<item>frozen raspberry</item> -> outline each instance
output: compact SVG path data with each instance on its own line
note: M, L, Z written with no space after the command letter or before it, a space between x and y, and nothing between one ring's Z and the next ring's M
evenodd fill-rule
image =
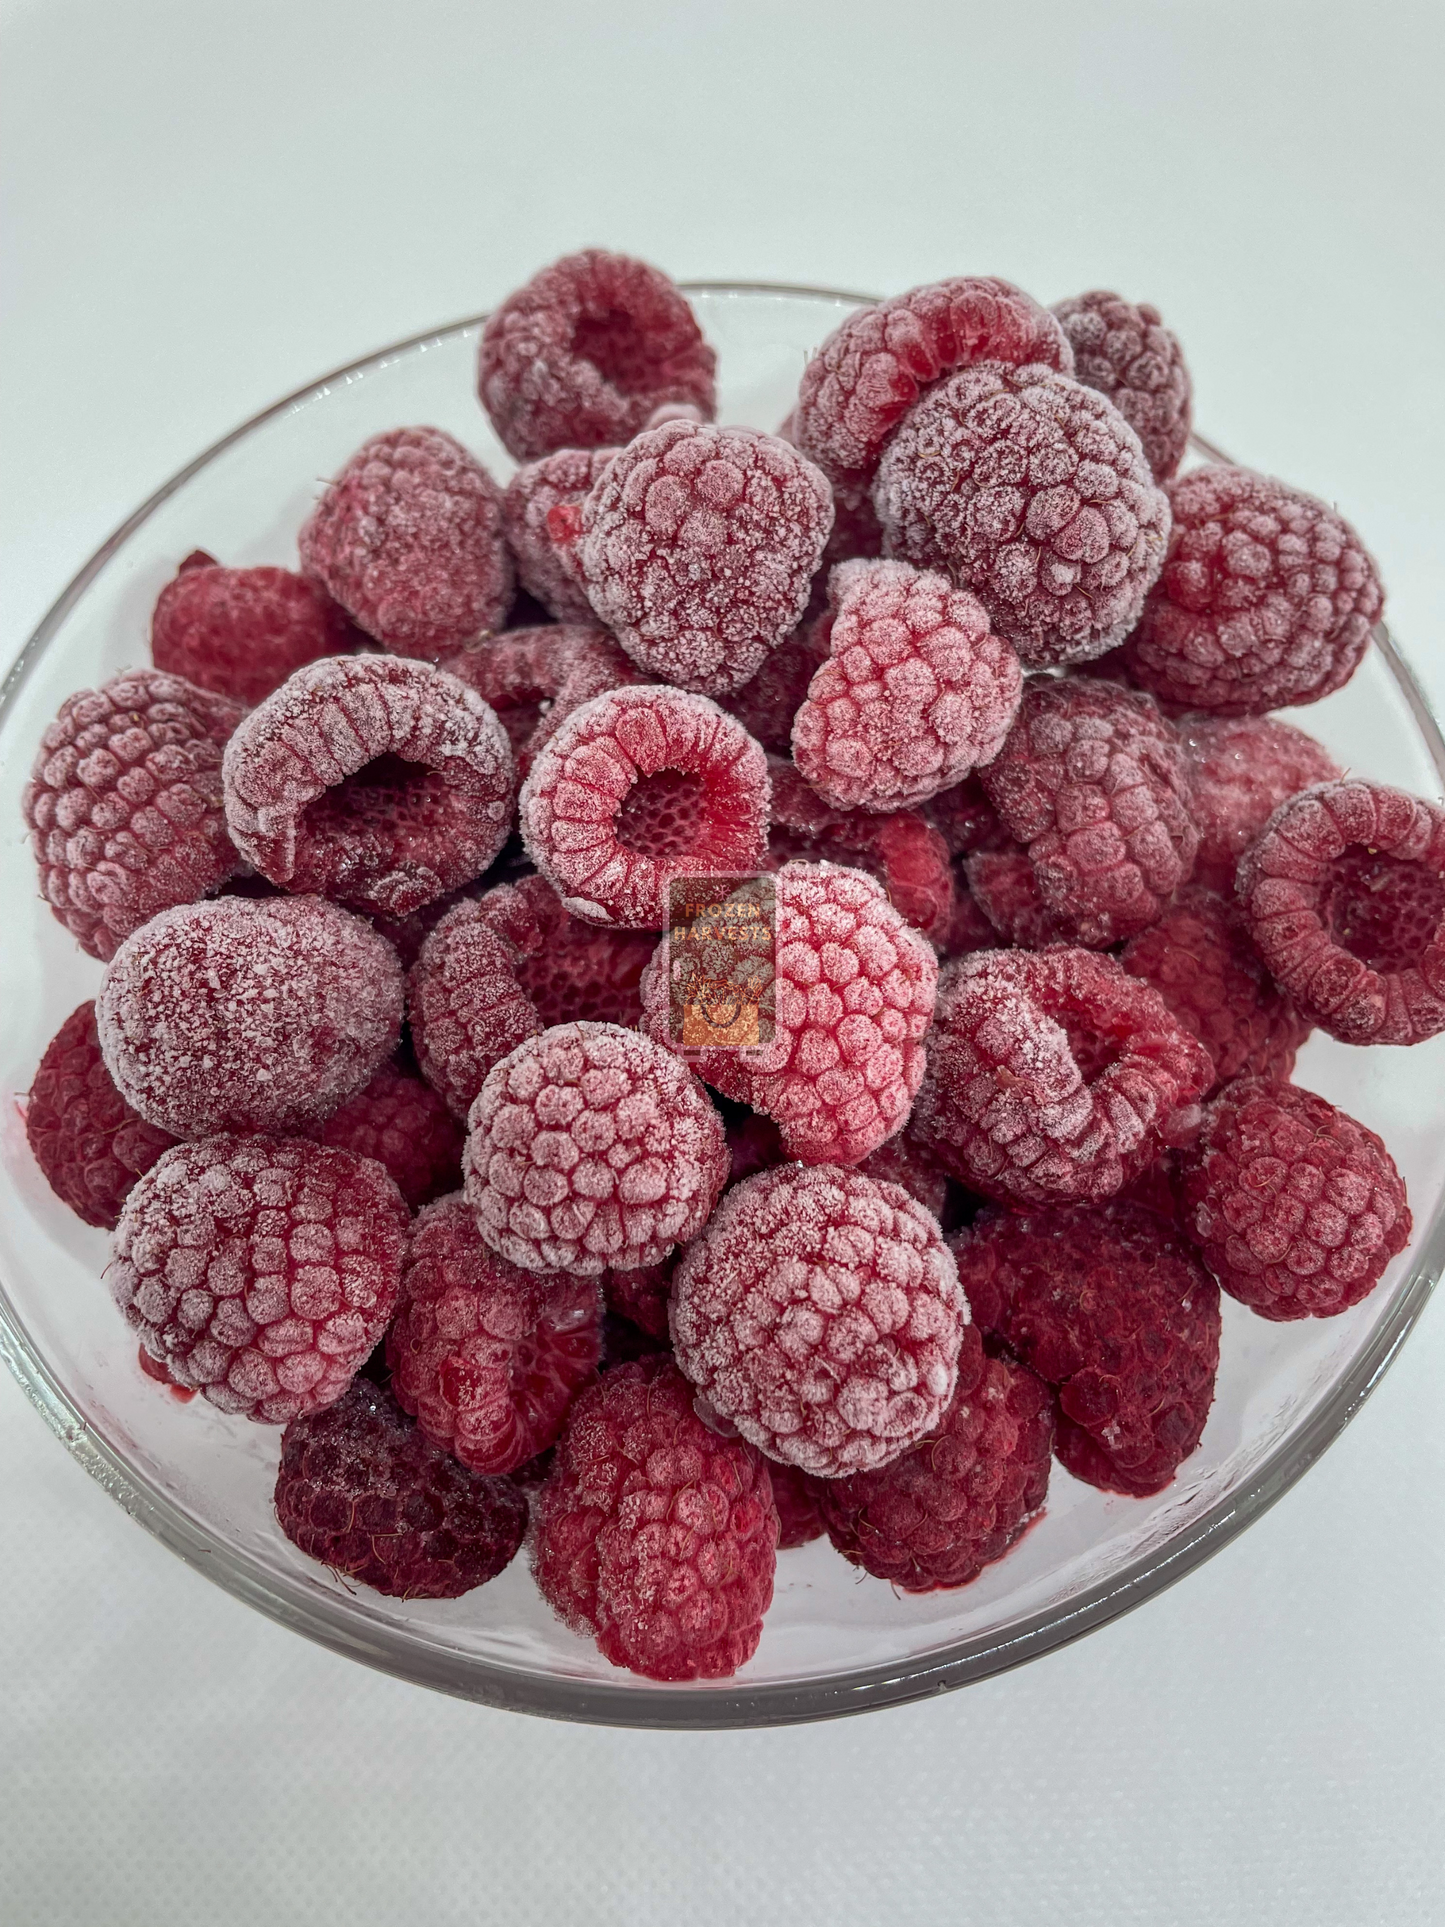
M817 1484L822 1518L834 1547L854 1564L906 1591L920 1592L960 1586L976 1578L983 1567L1003 1557L1041 1511L1047 1490L1054 1430L1053 1398L1034 1372L1006 1360L986 1357L976 1327L964 1329L955 1394L934 1431L885 1467Z
M1266 968L1304 1017L1345 1043L1409 1045L1445 1030L1445 809L1386 786L1348 779L1306 791L1280 805L1238 864L1237 893L1249 933Z
M230 897L165 911L126 940L108 966L96 1004L97 1027L107 1069L122 1095L145 1119L180 1138L220 1131L290 1133L318 1123L364 1087L397 1046L402 1012L402 978L394 952L364 921L318 898L249 899Z
M637 259L589 248L558 260L505 300L488 318L481 337L478 394L502 443L520 461L531 461L562 449L587 449L631 441L665 403L692 404L706 420L715 413L715 354L703 338L686 298L666 275Z
M227 746L224 768L228 828L239 850L263 875L293 891L332 896L383 916L400 918L482 873L501 849L512 819L516 775L506 732L489 706L456 678L426 664L386 655L328 659L304 668L244 719Z
M516 950L501 933L481 900L466 900L454 906L427 937L407 979L407 1010L412 1040L423 1076L444 1100L453 1115L464 1121L489 1071L520 1044L544 1029L535 1005L518 980Z
M214 892L240 865L228 834L222 807L222 748L243 713L238 704L157 669L124 672L96 691L81 691L67 698L43 738L21 800L44 895L54 913L88 953L106 961L125 937L160 911Z
M571 913L590 920L636 928L662 929L667 921L670 879L693 874L742 874L758 870L765 854L770 789L764 752L737 722L704 697L655 684L602 695L576 709L536 757L520 798L520 823L527 851Z
M1162 1146L1198 1123L1198 1100L1213 1081L1213 1063L1204 1047L1182 1027L1153 988L1127 975L1113 959L1080 949L1056 948L1038 952L993 951L959 959L945 973L925 1077L910 1123L910 1132L947 1172L973 1190L1020 1206L1106 1199L1151 1162Z
M769 652L758 672L741 688L719 699L721 706L740 721L750 734L771 752L788 756L794 717L807 696L812 677L828 657L826 625L807 620L789 637Z
M543 1029L570 1021L598 1021L635 1029L641 1018L640 981L656 946L652 933L596 927L569 916L549 883L534 875L489 891L482 900L484 911L517 952L515 968L519 984L536 1009Z
M947 1205L947 1175L905 1130L886 1141L857 1166L860 1173L875 1180L900 1186L927 1209L935 1218L942 1219Z
M779 1520L778 1550L794 1549L818 1539L824 1532L821 1497L830 1482L813 1478L796 1467L773 1461L768 1465L774 1503Z
M659 1263L627 1269L610 1269L602 1274L603 1296L609 1311L629 1321L650 1336L667 1344L669 1335L668 1310L673 1259Z
M309 1133L317 1141L382 1163L412 1209L418 1209L440 1194L460 1187L463 1135L439 1094L402 1062L395 1060L382 1065L366 1086Z
M947 575L982 601L995 633L1010 642L1027 665L1047 667L1104 654L1130 631L1163 564L1170 523L1169 500L1153 480L1137 436L1112 403L1094 390L1043 367L984 363L951 377L913 410L894 437L880 464L874 494L888 553Z
M1245 1077L1228 1086L1206 1110L1203 1132L1184 1158L1179 1182L1184 1229L1225 1291L1271 1321L1335 1315L1360 1302L1376 1285L1389 1260L1405 1248L1413 1226L1404 1184L1381 1138L1314 1093L1278 1081Z
M596 1372L600 1353L601 1300L596 1279L519 1269L487 1247L461 1194L427 1205L413 1228L397 1315L388 1335L386 1353L394 1395L433 1443L447 1449L474 1473L507 1474L555 1443L571 1399Z
M970 1315L936 1219L903 1188L836 1167L788 1164L759 1173L729 1190L703 1234L690 1245L674 1273L670 1323L678 1365L714 1411L769 1456L830 1479L888 1463L936 1426L953 1392L960 1339Z
M954 861L954 909L948 925L934 941L942 957L946 958L999 947L999 933L970 889L964 864L960 861Z
M1192 382L1177 337L1163 325L1159 312L1149 304L1133 304L1110 292L1094 291L1054 304L1053 310L1073 348L1075 379L1106 396L1136 431L1155 480L1162 483L1175 476L1187 446L1191 423Z
M984 790L979 775L975 773L960 783L930 798L922 812L943 836L952 856L959 856L983 851L1011 849L1014 842L1002 825Z
M728 1160L722 1122L695 1078L675 1057L639 1034L607 1023L561 1024L520 1045L489 1074L471 1111L465 1157L466 1193L487 1244L527 1270L570 1270L586 1275L653 1264L700 1231L727 1176Z
M193 1389L178 1384L173 1380L165 1363L152 1358L141 1344L137 1349L137 1362L143 1374L155 1382L164 1386L176 1402L184 1404L192 1401L196 1395Z
M1026 851L1016 847L999 851L981 851L963 862L970 898L978 905L989 925L1004 945L1036 950L1053 944L1077 942L1074 926L1053 914L1044 903L1035 869Z
M1190 810L1199 834L1194 880L1225 895L1233 896L1238 860L1280 803L1304 789L1339 779L1344 773L1326 749L1305 733L1273 717L1225 717L1186 715L1177 725L1186 758L1190 785Z
M123 1098L102 1061L93 1002L86 1002L73 1012L48 1045L37 1070L24 1109L25 1132L32 1152L52 1191L87 1224L113 1229L125 1199L138 1180L176 1140L171 1134L147 1122Z
M1318 499L1245 469L1213 465L1193 471L1169 486L1174 525L1164 569L1123 652L1132 680L1174 706L1231 715L1259 715L1274 708L1313 702L1346 684L1360 662L1384 602L1375 564L1349 523Z
M1184 753L1176 732L1148 695L1090 677L1031 677L1016 721L999 755L982 774L983 786L1009 833L1028 850L1045 907L1076 930L1078 942L1103 949L1154 923L1193 867L1198 838L1190 813L1190 788Z
M107 1279L116 1302L152 1357L164 1362L174 1382L195 1389L221 1410L279 1424L336 1402L382 1335L397 1302L410 1213L391 1179L376 1161L299 1139L219 1135L172 1147L137 1183L121 1213Z
M589 621L584 624L560 623L531 629L511 631L479 647L447 658L443 666L477 692L498 714L512 742L519 777L525 777L536 754L577 707L599 694L644 681L642 674L604 629Z
M606 1373L621 1365L634 1363L642 1359L671 1355L670 1341L664 1336L660 1338L645 1330L628 1317L608 1309L603 1318L601 1370Z
M513 1559L527 1530L527 1501L510 1480L473 1475L429 1441L383 1389L358 1379L339 1402L322 1412L293 1419L283 1435L274 1506L283 1532L300 1550L346 1578L384 1594L405 1599L458 1597L496 1577Z
M298 668L321 657L348 652L361 640L344 612L315 581L278 567L227 568L200 550L184 559L176 576L161 592L151 619L151 652L157 669L187 678L191 683L249 705L259 702Z
M564 448L519 468L508 483L503 502L504 527L522 588L561 623L592 623L592 606L566 560L581 525L580 504L619 451L613 447L588 449ZM564 536L560 545L554 528Z
M613 1369L574 1402L550 1476L535 1500L534 1573L543 1598L575 1630L593 1634L604 1658L660 1681L728 1677L755 1652L772 1595L779 1524L766 1465L747 1444L715 1435L694 1413L691 1389L666 1354Z
M952 588L946 578L887 561L841 563L832 573L830 593L836 612L829 634L830 657L815 674L792 727L793 756L800 772L827 801L842 809L894 810L921 803L998 754L1017 710L1023 681L1014 649L993 635L980 602L966 591Z

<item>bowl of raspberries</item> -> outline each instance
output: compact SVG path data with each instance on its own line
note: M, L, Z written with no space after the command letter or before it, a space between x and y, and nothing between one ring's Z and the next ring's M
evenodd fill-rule
M244 1599L341 1652L457 1695L554 1716L661 1727L766 1724L860 1710L966 1683L1058 1646L1180 1577L1278 1498L1349 1419L1412 1327L1445 1260L1445 744L1386 627L1379 565L1339 507L1231 461L1197 437L1186 357L1156 308L1099 290L1045 305L1003 279L961 274L882 301L822 290L674 282L649 264L594 248L553 263L495 309L338 370L219 443L145 504L77 576L25 649L3 689L6 927L0 1334L7 1362L66 1445L152 1532Z

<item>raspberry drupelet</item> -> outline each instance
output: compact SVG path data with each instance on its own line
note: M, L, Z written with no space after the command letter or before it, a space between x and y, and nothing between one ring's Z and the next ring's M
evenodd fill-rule
M1250 936L1266 968L1305 1018L1345 1043L1411 1045L1445 1030L1445 809L1401 791L1352 778L1305 791L1281 804L1239 863L1236 891Z
M107 1278L115 1301L151 1356L163 1362L175 1383L198 1391L220 1410L281 1424L336 1402L380 1339L396 1306L410 1214L393 1181L376 1161L300 1139L219 1135L172 1147L138 1182L122 1210Z
M1003 945L1033 950L1056 944L1074 944L1077 940L1074 925L1052 913L1044 901L1035 869L1026 850L1014 847L1005 850L981 851L962 862L970 898ZM996 943L970 944L969 948L995 948Z
M1181 1219L1186 1232L1225 1291L1271 1321L1336 1315L1361 1301L1377 1284L1387 1264L1408 1242L1412 1226L1404 1184L1381 1138L1314 1093L1268 1078L1242 1078L1226 1087L1206 1110L1203 1130L1180 1164Z
M589 617L585 621L509 631L477 649L462 651L447 658L442 666L477 692L498 714L511 739L519 778L528 774L533 758L571 713L584 702L616 688L643 683L642 673L605 630Z
M589 248L558 260L501 303L484 325L479 356L478 395L504 447L520 461L530 462L559 450L587 449L630 442L665 404L685 404L709 421L715 410L716 355L704 339L685 296L665 274L638 259Z
M565 448L519 467L508 483L503 499L503 523L521 587L562 623L592 623L593 615L588 597L569 566L568 555L580 527L580 504L619 452L614 446L590 449Z
M70 695L44 734L22 798L22 811L38 866L41 891L54 913L89 954L106 961L129 934L162 910L209 895L241 866L223 812L222 749L243 714L238 703L158 669L125 671L100 688Z
M1134 304L1109 291L1092 291L1052 306L1073 349L1075 379L1108 397L1137 433L1155 481L1164 483L1176 474L1188 443L1192 414L1192 383L1178 339L1163 323L1158 310L1149 304Z
M1306 733L1273 717L1227 717L1195 714L1182 717L1176 725L1185 755L1189 781L1190 811L1200 837L1193 880L1227 896L1233 896L1238 860L1280 804L1303 789L1338 780L1344 772L1329 752Z
M347 616L316 581L275 566L223 568L207 552L197 550L183 560L175 577L161 591L151 619L151 652L155 667L249 706L263 699L295 670L318 658L348 652L363 641Z
M399 1058L381 1065L368 1084L309 1133L318 1142L375 1160L384 1166L413 1210L460 1186L463 1134L440 1095Z
M790 751L793 721L807 694L813 675L828 658L826 622L805 620L793 634L769 652L758 672L739 689L719 699L720 705L737 719L768 751L786 757Z
M331 896L383 917L401 918L483 873L503 846L512 821L516 774L507 735L491 706L455 677L424 663L389 655L327 659L299 671L246 717L227 745L224 767L227 823L236 845L262 875L291 891Z

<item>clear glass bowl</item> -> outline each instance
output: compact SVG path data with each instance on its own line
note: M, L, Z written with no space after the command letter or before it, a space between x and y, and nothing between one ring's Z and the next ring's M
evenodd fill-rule
M16 1105L4 1102L0 1145L8 1193L0 1222L0 1343L10 1368L64 1444L128 1512L188 1562L283 1624L370 1665L460 1696L555 1717L646 1727L767 1726L915 1699L999 1672L1078 1637L1177 1580L1257 1517L1318 1457L1370 1393L1418 1316L1445 1258L1445 1036L1409 1052L1351 1049L1316 1036L1302 1053L1298 1078L1382 1133L1408 1181L1417 1235L1369 1300L1336 1319L1273 1326L1226 1299L1219 1392L1200 1447L1167 1492L1147 1501L1101 1494L1055 1468L1046 1515L1009 1556L963 1590L904 1598L845 1563L824 1542L780 1556L776 1595L757 1656L732 1680L664 1688L614 1670L551 1616L520 1559L499 1580L456 1602L402 1602L344 1585L282 1538L270 1510L279 1433L170 1396L138 1371L135 1345L102 1284L108 1241L58 1204L29 1155ZM5 986L0 1088L23 1094L48 1039L101 976L38 899L30 853L19 832L19 794L42 730L67 694L147 659L148 617L157 592L186 552L201 545L231 564L286 562L318 486L373 431L427 421L454 432L500 475L511 469L473 396L478 317L387 349L308 386L215 445L148 500L78 574L31 638L0 694L1 980ZM807 355L861 297L819 290L706 283L688 290L721 362L722 418L773 429L787 413ZM1445 780L1445 742L1384 628L1350 688L1304 712L1300 720L1356 772L1435 796Z

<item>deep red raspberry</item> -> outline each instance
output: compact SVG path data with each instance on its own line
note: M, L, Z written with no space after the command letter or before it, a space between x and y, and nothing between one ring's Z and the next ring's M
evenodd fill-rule
M263 875L293 891L315 891L387 917L400 918L484 872L502 847L512 820L516 775L507 735L490 706L455 677L426 664L388 655L326 659L300 671L247 716L228 743L224 766L228 828L239 850Z
M569 916L551 886L537 875L490 890L482 900L484 912L517 953L515 968L519 985L535 1006L543 1029L570 1021L599 1021L635 1029L641 1018L640 980L656 946L652 933L596 927Z
M609 1309L603 1317L601 1371L608 1372L620 1365L634 1363L642 1359L671 1355L670 1341L664 1336L660 1338L645 1330L630 1318Z
M795 715L805 699L814 673L828 658L826 623L805 620L793 634L769 652L758 672L738 690L719 699L721 706L739 720L747 731L769 751L786 757L790 752L792 726Z
M108 966L96 1003L98 1033L107 1068L124 1098L147 1120L180 1138L220 1131L294 1132L319 1122L363 1088L397 1046L402 1013L402 978L394 952L364 921L319 898L224 898L165 911L125 941Z
M589 620L585 623L563 623L508 632L478 648L448 657L443 666L475 690L497 712L512 742L519 777L525 778L537 753L576 708L595 696L645 680L637 668L605 630Z
M742 1441L716 1436L693 1412L691 1389L666 1354L613 1368L574 1402L551 1474L535 1500L532 1564L542 1596L573 1629L595 1635L600 1652L612 1663L659 1680L729 1677L755 1652L772 1595L779 1524L765 1462Z
M362 640L343 611L314 580L273 566L225 568L201 550L183 560L176 576L162 589L151 619L151 652L156 667L249 706L261 700L297 669L318 658L350 651Z
M628 1269L610 1269L602 1274L602 1286L605 1303L611 1312L629 1321L653 1338L669 1344L668 1312L671 1275L676 1260L670 1259L655 1264Z
M1214 466L1194 470L1168 487L1174 525L1164 569L1124 650L1131 679L1172 705L1230 715L1259 715L1274 708L1313 702L1344 685L1356 670L1384 602L1376 565L1349 524L1325 503L1272 479L1241 468Z
M55 1195L88 1224L110 1229L116 1224L124 1200L137 1180L175 1140L171 1134L147 1122L128 1104L115 1085L102 1060L93 1002L87 1001L71 1014L47 1047L36 1072L24 1109L25 1133L35 1159Z
M1376 1286L1389 1260L1405 1248L1413 1228L1404 1183L1381 1138L1314 1093L1280 1082L1248 1077L1228 1086L1207 1109L1200 1139L1183 1158L1180 1179L1181 1217L1186 1232L1225 1291L1272 1321L1335 1315L1358 1303Z
M309 1133L317 1141L382 1163L413 1211L460 1185L463 1134L439 1094L402 1061L393 1060L381 1066L367 1085Z
M425 1435L476 1473L508 1473L555 1443L571 1399L598 1369L602 1306L596 1279L518 1269L487 1247L461 1194L428 1205L413 1227L397 1313L385 1347L394 1395L404 1410L416 1417Z
M936 1219L903 1188L836 1167L787 1164L756 1174L729 1190L702 1235L687 1248L674 1274L670 1320L677 1363L711 1409L769 1456L825 1478L886 1464L935 1427L954 1389L959 1343L969 1314Z
M522 1042L544 1029L535 1005L518 980L518 955L480 899L456 904L426 938L407 979L407 1011L412 1040L423 1076L444 1100L453 1115L464 1122L488 1072Z
M942 834L953 857L982 851L1008 849L1014 844L985 793L977 773L930 799L924 807L924 815Z
M850 1562L908 1592L962 1586L1006 1553L1039 1514L1046 1496L1054 1431L1053 1397L1033 1371L1001 1358L987 1358L976 1327L965 1328L956 1390L935 1431L885 1467L817 1484L821 1515L832 1543Z
M925 1207L935 1218L942 1219L947 1205L947 1175L905 1129L888 1140L861 1162L857 1168L861 1174L878 1181L898 1185Z
M1034 950L1061 943L1069 944L1077 941L1073 926L1050 911L1044 902L1035 870L1027 851L1016 846L1005 850L982 851L966 859L963 866L971 899L978 905L989 925L1004 945ZM995 945L977 945L969 947L982 948Z
M152 1357L164 1362L174 1382L194 1389L222 1410L278 1424L336 1402L382 1335L396 1306L410 1213L391 1179L377 1162L299 1139L220 1135L173 1147L137 1182L122 1211L106 1276L116 1302Z
M871 504L871 471L866 479L853 478L832 484L834 523L822 558L820 578L837 563L853 559L878 557L882 551L883 532ZM799 447L795 406L777 430L779 438ZM820 461L819 466L827 473L829 464ZM815 582L815 596L819 585Z
M1103 1201L1149 1164L1161 1148L1198 1122L1197 1102L1214 1078L1208 1051L1179 1024L1156 991L1126 974L1111 957L1063 947L1033 953L1016 950L978 953L949 964L940 987L937 1019L928 1050L928 1069L908 1128L928 1153L971 1190L1018 1205Z
M818 1539L824 1532L821 1497L830 1482L815 1479L795 1467L772 1461L768 1465L774 1503L779 1520L778 1550L793 1549Z
M936 941L941 957L945 958L998 947L999 933L971 892L963 863L957 859L954 864L954 909L948 925Z
M459 1597L498 1575L514 1557L527 1530L527 1500L508 1479L474 1476L426 1439L385 1390L358 1379L339 1402L322 1412L294 1419L284 1433L275 1496L276 1515L285 1535L305 1553L349 1580L401 1599Z
M489 1073L471 1111L464 1163L467 1195L488 1245L527 1270L570 1270L586 1275L656 1263L702 1228L727 1177L728 1157L722 1123L699 1083L679 1060L640 1034L605 1023L561 1024L522 1044Z
M1192 383L1178 338L1164 325L1157 309L1148 304L1133 304L1108 291L1093 291L1055 304L1053 310L1073 348L1075 379L1108 397L1138 434L1155 481L1164 482L1175 476L1187 447L1192 417Z
M1232 897L1239 858L1280 804L1303 789L1339 779L1344 773L1331 754L1304 732L1273 717L1223 717L1187 714L1176 724L1188 767L1191 813L1199 834L1194 881Z
M155 1382L164 1386L175 1401L182 1404L191 1402L197 1394L191 1388L177 1384L172 1378L164 1362L151 1358L143 1344L137 1347L137 1362L143 1374Z
M666 275L637 259L589 248L558 260L501 303L484 324L479 360L478 393L501 441L518 460L531 461L562 449L586 449L628 442L647 426L654 412L669 403L691 404L705 420L714 415L716 355L704 340L686 298Z
M41 891L54 913L90 954L106 961L125 937L160 911L214 892L240 865L228 833L222 808L222 748L243 713L239 705L160 670L126 671L98 689L68 697L44 735L21 801L39 871Z
M520 798L520 825L528 853L571 913L596 922L659 930L667 924L670 879L691 874L743 874L759 869L764 855L770 793L765 755L741 725L704 697L657 685L600 695L573 712L535 759Z
M1152 924L1193 868L1198 838L1190 813L1189 780L1182 746L1173 727L1148 695L1091 677L1030 677L1017 718L1000 753L981 774L982 784L1009 833L1028 850L1045 907L1077 931L1077 942L1105 948Z
M1445 1029L1445 809L1389 787L1347 779L1304 792L1280 805L1238 864L1237 893L1249 933L1267 969L1303 1015L1345 1043L1410 1045Z
M592 623L592 606L572 571L567 558L581 526L580 504L619 450L613 447L589 449L564 448L519 468L508 483L503 502L504 527L521 586L561 623Z
M1000 1336L1021 1361L1059 1391L1056 1456L1072 1475L1104 1489L1144 1497L1170 1485L1180 1464L1197 1447L1214 1396L1221 1328L1218 1288L1192 1251L1163 1218L1134 1204L1117 1203L1021 1214L988 1208L954 1241L961 1282L982 1330Z

